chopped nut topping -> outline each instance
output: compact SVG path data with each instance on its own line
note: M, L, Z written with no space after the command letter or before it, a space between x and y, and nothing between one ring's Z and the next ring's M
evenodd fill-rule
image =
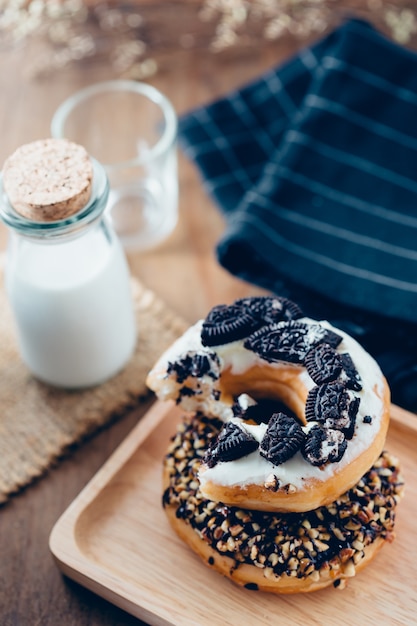
M277 491L279 487L279 482L277 478L274 474L271 473L267 478L264 484L265 488L271 491Z
M265 577L271 580L279 579L282 574L319 581L321 575L334 578L336 583L340 577L352 577L355 573L355 567L364 556L364 550L378 537L391 542L394 536L395 506L402 496L403 488L397 461L387 452L383 452L371 470L360 480L358 484L330 505L294 516L290 513L275 514L237 508L206 500L202 495L196 478L202 459L195 449L195 442L204 442L203 451L214 441L223 424L220 420L209 419L200 415L185 418L173 439L165 460L165 466L170 476L170 484L163 496L163 505L175 507L177 517L183 519L215 550L234 560L235 568L244 562L262 569ZM273 483L274 476L270 475L266 481ZM339 581L338 588L343 588L345 582Z

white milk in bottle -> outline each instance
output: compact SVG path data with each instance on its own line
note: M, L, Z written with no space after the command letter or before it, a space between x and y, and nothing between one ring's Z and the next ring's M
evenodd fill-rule
M3 172L3 192L1 217L10 229L5 275L6 289L15 320L22 359L35 376L46 383L65 388L80 388L100 384L121 370L132 356L137 341L128 267L121 244L103 214L109 191L107 177L101 165L90 158L81 146L62 139L49 139L22 146L6 162Z

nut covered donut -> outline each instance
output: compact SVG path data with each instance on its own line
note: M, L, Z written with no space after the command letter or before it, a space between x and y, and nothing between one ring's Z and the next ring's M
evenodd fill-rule
M211 500L255 510L277 512L304 512L329 504L354 486L376 461L383 450L389 421L389 388L376 362L353 338L323 321L306 318L296 304L283 298L266 296L240 299L232 304L214 307L205 319L194 325L165 352L148 375L147 383L160 399L172 399L190 413L198 413L222 422L223 426L200 462L198 478L202 495Z
M198 471L202 458L215 440L223 424L220 420L197 415L186 417L180 424L171 442L164 460L164 482L163 505L170 523L180 537L206 564L238 584L249 589L281 593L312 592L331 585L342 588L346 579L352 577L367 565L384 544L393 540L396 506L402 495L403 487L397 460L387 452L383 452L366 474L347 492L330 504L305 513L270 513L233 507L205 498L201 492L198 479Z

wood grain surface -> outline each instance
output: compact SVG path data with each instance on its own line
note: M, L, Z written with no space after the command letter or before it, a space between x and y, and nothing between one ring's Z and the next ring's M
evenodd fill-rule
M62 576L54 563L48 547L49 535L54 524L65 509L147 410L147 405L143 405L71 452L41 480L14 497L0 512L0 626L124 626L138 624L138 620ZM164 300L172 309L191 322L205 315L210 306L255 292L249 285L235 279L220 268L215 257L214 247L223 230L223 221L218 211L204 192L195 168L180 154L179 170L180 182L180 218L177 228L170 238L158 248L146 254L130 254L128 259L132 273ZM85 61L68 66L50 76L37 79L27 77L26 70L29 61L37 51L37 42L33 41L0 51L0 163L21 144L49 135L50 120L57 106L75 91L94 82L117 77L113 69L106 64ZM211 55L183 55L180 65L174 64L148 81L168 95L179 114L206 102L251 79L293 53L300 44L292 40L285 43L222 57ZM5 249L7 237L4 227L0 224L0 248Z
M348 581L347 587L341 592L332 587L316 593L277 597L269 594L242 589L206 567L175 534L168 524L161 505L162 483L162 461L169 441L182 412L169 403L157 402L62 516L53 529L50 545L60 567L65 574L135 615L155 626L231 626L237 624L254 624L268 626L279 603L280 623L298 625L329 626L349 615L349 624L412 624L417 608L417 599L414 593L414 581L417 575L417 563L411 547L414 541L414 520L417 514L417 484L411 478L417 470L417 460L413 452L417 444L417 422L415 416L392 406L392 416L386 448L400 458L403 473L410 478L406 493L397 510L397 537L392 544L387 543L367 569Z

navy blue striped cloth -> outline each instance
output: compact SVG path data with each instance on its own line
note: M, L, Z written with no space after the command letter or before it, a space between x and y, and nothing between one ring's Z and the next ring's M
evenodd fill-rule
M297 300L311 317L325 318L349 331L376 357L390 382L394 402L417 412L417 55L387 39L366 22L352 19L314 45L240 90L184 116L180 121L180 142L186 154L198 165L205 186L226 218L227 229L217 247L218 261L233 274L259 286Z

